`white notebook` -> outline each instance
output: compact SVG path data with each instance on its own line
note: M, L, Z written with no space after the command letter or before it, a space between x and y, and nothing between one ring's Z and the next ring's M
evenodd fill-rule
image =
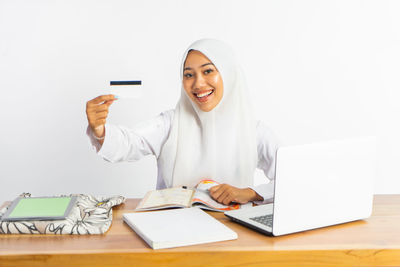
M123 220L142 238L154 249L170 248L175 247L207 243L221 241L237 239L237 233L232 230L208 214L197 207L191 208L175 209L169 210L145 212L127 213L123 214Z

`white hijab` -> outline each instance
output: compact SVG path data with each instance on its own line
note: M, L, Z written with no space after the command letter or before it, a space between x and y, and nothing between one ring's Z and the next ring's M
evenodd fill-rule
M169 136L161 151L159 163L166 187L184 186L193 187L201 180L207 178L212 179L220 183L226 183L241 188L253 185L253 179L254 171L257 165L257 154L255 124L249 102L245 80L241 69L236 62L234 54L230 47L221 41L210 39L203 39L195 42L185 51L181 65L181 79L182 81L184 65L189 50L197 50L204 54L215 66L222 77L224 89L223 96L220 102L213 110L206 112L199 109L196 103L192 102L182 86L180 99L175 109L174 116Z

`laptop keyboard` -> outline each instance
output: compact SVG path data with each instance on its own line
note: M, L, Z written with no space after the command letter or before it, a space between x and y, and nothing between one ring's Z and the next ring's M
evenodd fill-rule
M272 214L268 214L266 215L260 216L249 218L252 220L265 225L271 227L272 227L273 217L273 215Z

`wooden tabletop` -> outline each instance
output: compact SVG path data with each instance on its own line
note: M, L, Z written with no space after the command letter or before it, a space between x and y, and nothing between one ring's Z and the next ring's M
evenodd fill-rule
M131 265L140 266L283 266L400 266L400 195L375 195L373 214L369 219L278 237L268 237L231 221L221 213L215 212L207 212L238 233L238 240L220 242L169 249L153 250L122 220L122 214L132 212L138 203L139 199L129 199L123 204L113 209L113 223L109 231L105 235L81 236L29 235L0 235L0 267L13 266L127 266Z

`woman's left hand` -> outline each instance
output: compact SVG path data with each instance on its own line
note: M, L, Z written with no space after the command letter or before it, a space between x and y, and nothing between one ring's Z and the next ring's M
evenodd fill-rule
M241 189L227 184L219 184L221 185L214 186L209 189L209 192L212 198L218 202L228 206L232 202L241 203L239 204L244 204L250 201L262 201L264 198L257 194L253 189L249 188L245 188Z

